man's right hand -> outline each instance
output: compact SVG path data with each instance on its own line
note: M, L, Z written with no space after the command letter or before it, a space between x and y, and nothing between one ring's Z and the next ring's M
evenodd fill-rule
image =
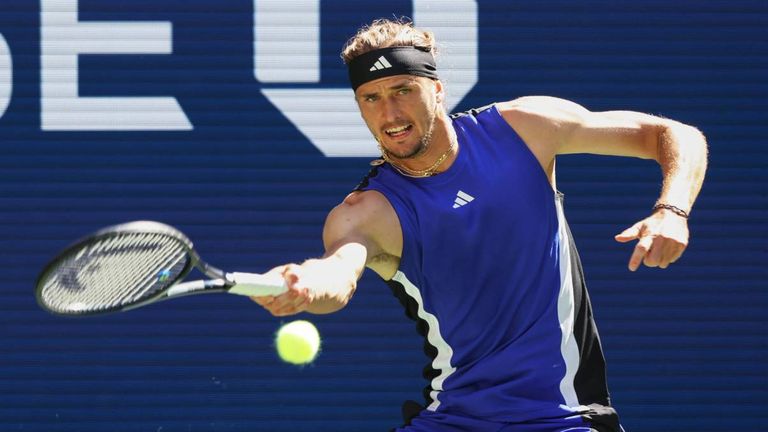
M313 299L312 291L308 287L301 283L301 266L296 264L287 264L273 268L265 274L270 275L281 276L284 278L287 291L277 296L255 296L251 297L252 300L263 307L274 316L285 316L294 315L306 311Z

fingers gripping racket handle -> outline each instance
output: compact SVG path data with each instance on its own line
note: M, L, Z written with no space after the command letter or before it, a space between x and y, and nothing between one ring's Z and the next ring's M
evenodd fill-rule
M262 274L233 272L228 274L229 278L234 284L228 291L229 293L247 296L272 296L279 295L287 291L284 280L281 276L273 275L268 276Z

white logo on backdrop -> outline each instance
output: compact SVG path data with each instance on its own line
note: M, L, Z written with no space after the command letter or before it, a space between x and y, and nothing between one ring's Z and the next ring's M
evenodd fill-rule
M320 0L305 0L290 2L282 0L254 0L254 72L257 80L265 84L303 84L320 83ZM375 156L379 154L372 136L361 119L351 88L303 88L262 88L262 92L325 156ZM451 112L478 81L478 19L476 0L413 0L413 18L416 25L434 31L439 44L438 69L447 90L446 108ZM343 67L339 58L339 68Z
M9 104L11 98L12 92L13 71L11 54L10 49L4 37L0 34L0 118L2 118Z
M78 0L41 0L41 126L43 130L52 131L76 130L81 131L175 130L192 130L193 127L175 97L119 97L109 96L91 97L79 96L79 55L84 54L172 54L172 26L170 22L156 21L143 22L93 21L80 21L78 15Z

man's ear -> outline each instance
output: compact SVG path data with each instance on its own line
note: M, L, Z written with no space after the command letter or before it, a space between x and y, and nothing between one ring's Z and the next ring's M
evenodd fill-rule
M443 85L441 81L439 80L434 80L437 101L440 105L444 102L445 98L445 94Z

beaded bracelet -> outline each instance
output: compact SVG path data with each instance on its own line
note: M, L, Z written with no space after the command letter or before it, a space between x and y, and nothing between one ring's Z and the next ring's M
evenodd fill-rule
M676 214L677 215L687 219L689 217L688 213L681 209L675 206L668 204L667 204L660 203L655 205L652 209L653 213L654 212L660 209L665 209L670 211Z

